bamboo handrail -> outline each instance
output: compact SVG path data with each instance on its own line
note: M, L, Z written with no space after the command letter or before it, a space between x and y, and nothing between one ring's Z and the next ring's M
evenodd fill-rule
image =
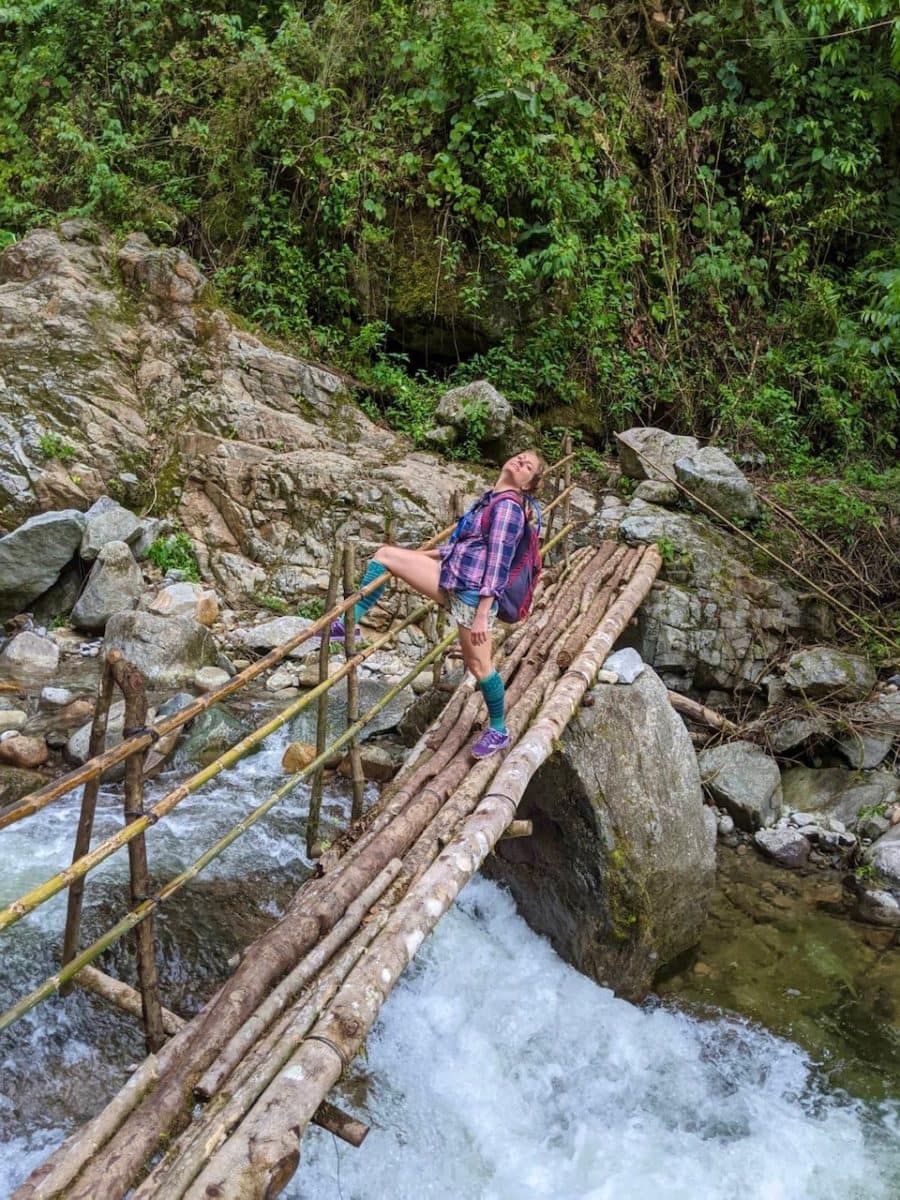
M341 748L426 667L430 665L456 637L455 629L418 661L414 668L409 672L327 747L324 753L319 755L266 798L183 871L172 879L154 896L141 903L56 973L50 976L34 990L0 1015L0 1032L19 1019L95 959L121 936L141 923L162 904L194 878L212 861L267 813L311 773L321 766L334 751ZM133 829L138 822L128 828Z
M419 607L395 628L375 640L335 672L327 681L312 688L269 721L252 732L210 764L168 793L144 815L100 844L77 860L0 911L0 931L15 923L68 885L81 877L171 811L181 801L245 755L268 736L310 705L374 652L390 642L398 632L419 619L433 606L433 601Z
M154 741L179 728L210 707L238 691L246 684L276 665L298 647L318 633L330 628L332 622L346 613L361 599L375 591L385 581L375 580L335 605L303 631L276 647L263 657L233 676L230 680L159 722L148 726L148 731L123 740L119 745L108 750L58 779L27 795L13 808L0 815L0 830L38 812L51 802L128 758L135 751L149 747ZM449 525L421 545L421 550L431 549L451 534L456 525ZM545 477L566 464L574 455L561 459L546 470ZM544 511L550 512L568 493L562 492Z

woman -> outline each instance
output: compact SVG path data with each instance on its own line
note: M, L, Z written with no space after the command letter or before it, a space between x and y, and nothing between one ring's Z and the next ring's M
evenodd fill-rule
M464 664L476 679L487 706L489 723L470 749L474 758L482 759L507 748L511 742L505 724L505 689L499 673L493 668L490 631L497 608L497 598L504 590L517 544L524 531L526 518L521 498L537 495L547 466L538 452L530 450L514 455L503 466L493 489L485 493L462 517L449 544L427 552L390 545L381 545L369 563L360 586L365 586L385 574L395 575L422 595L446 607L456 621ZM353 612L357 621L374 605L383 591L384 585L357 603ZM344 629L342 620L332 624L331 637L343 637ZM500 492L516 493L494 500ZM485 511L490 514L486 530Z

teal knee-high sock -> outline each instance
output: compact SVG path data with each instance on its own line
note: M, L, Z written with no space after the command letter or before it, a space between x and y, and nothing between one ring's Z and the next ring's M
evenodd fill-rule
M354 607L354 620L358 623L364 614L372 608L384 592L386 583L369 594L358 601ZM388 574L388 569L382 564L373 559L369 561L359 587L366 586L383 575Z
M488 711L490 727L500 732L505 732L505 689L503 681L497 670L479 682L479 686L483 694Z

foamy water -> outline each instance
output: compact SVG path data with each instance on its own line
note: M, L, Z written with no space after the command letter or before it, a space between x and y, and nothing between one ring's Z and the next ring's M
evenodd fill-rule
M355 1088L341 1101L373 1126L364 1146L356 1151L314 1127L304 1140L301 1167L284 1195L329 1200L416 1200L422 1197L491 1200L719 1200L888 1200L900 1195L900 1122L897 1107L866 1105L828 1087L800 1048L726 1014L704 1021L672 1009L631 1006L570 969L519 919L507 894L477 879L446 918L392 996L368 1044L366 1102L354 1108ZM140 1055L140 1038L133 1021L78 993L38 1010L0 1041L0 1197L5 1197L70 1130L58 1113L81 1109L125 1081L125 1065ZM183 867L278 783L281 750L289 735L282 733L230 775L187 801L149 834L150 860L171 874ZM66 863L70 854L75 804L69 800L0 835L0 893L7 902ZM301 788L210 867L211 877L237 881L266 862L303 866L301 819L307 794ZM2 999L22 995L52 969L64 912L62 895L4 941ZM121 799L110 792L102 798L98 837L121 824ZM124 854L102 868L111 882L125 878ZM326 793L326 804L340 809L347 796L336 789ZM56 1124L44 1129L34 1113L56 1112ZM46 1110L35 1099L51 1096Z

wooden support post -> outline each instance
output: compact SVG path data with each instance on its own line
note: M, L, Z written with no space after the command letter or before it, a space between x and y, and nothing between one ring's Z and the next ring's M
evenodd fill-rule
M155 952L155 919L152 915L136 927L135 934L139 985L148 1053L156 1053L166 1041ZM119 656L111 665L112 673L125 699L124 737L128 737L147 726L148 705L143 678L139 670ZM139 749L126 758L124 802L125 825L133 823L144 815L143 798L143 769L146 750ZM136 908L151 897L151 891L145 837L141 834L129 843L130 888L132 908Z
M349 756L351 768L352 797L351 820L356 822L362 814L365 783L358 736L354 736L349 745ZM348 726L354 725L359 715L359 683L357 666L353 666L347 677L347 688L346 717ZM343 546L343 586L345 598L355 592L355 550L353 544L348 542ZM356 652L355 618L352 610L347 613L345 620L345 652L347 663L352 660Z
M563 525L566 526L570 523L571 503L570 495L571 479L572 436L566 432L562 445L562 452L564 457L570 459L566 463L564 469L563 489L566 494L564 504ZM563 543L564 561L567 570L569 565L569 541L567 537Z
M309 858L318 858L321 853L318 838L323 788L323 766L318 766L312 775L307 825L306 849ZM322 756L327 744L328 691L324 691L319 698L317 706L316 757ZM342 549L337 545L332 559L326 603L326 612L335 606L339 580L342 568ZM329 630L323 630L319 650L319 685L327 682L329 676L330 648ZM345 616L345 628L353 623L353 616L349 612Z
M531 820L521 819L512 820L502 835L500 840L506 840L532 836L533 832L533 824Z
M110 660L121 657L120 652L112 650L104 664L98 688L96 704L89 742L88 759L92 758L104 751L109 712L114 684ZM69 888L67 913L62 958L63 967L73 960L78 951L85 878L81 876L73 881ZM81 809L74 847L72 861L76 862L89 850L97 801L102 777L98 774L86 782L82 796ZM73 985L70 981L60 988L60 995L65 996L71 992Z
M552 503L548 507L547 523L543 531L543 539L545 543L551 542L552 536L552 531L558 508L558 501L562 488L562 477L557 473L554 483L554 498Z
M370 1127L357 1119L351 1117L336 1106L327 1101L322 1101L312 1119L313 1123L323 1128L356 1148L360 1147L370 1131Z

